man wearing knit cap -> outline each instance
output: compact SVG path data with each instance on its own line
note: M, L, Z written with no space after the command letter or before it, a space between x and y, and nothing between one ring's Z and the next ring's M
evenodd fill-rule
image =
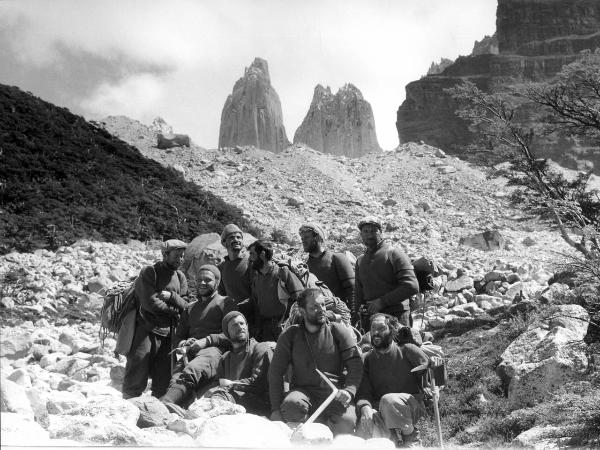
M409 302L411 297L419 292L419 286L411 262L405 253L399 248L385 243L383 239L381 222L376 217L370 216L361 220L358 224L362 240L366 248L365 253L358 258L355 269L356 291L356 304L365 311L367 318L378 312L386 313L398 318L399 322L406 326L410 326L410 309ZM363 324L364 328L368 328L369 324Z
M161 248L163 260L151 266L144 267L135 282L135 292L139 305L131 347L128 353L122 392L124 398L131 398L140 396L146 388L150 376L152 380L152 395L159 397L165 393L170 379L170 357L171 343L170 328L177 323L180 313L189 305L184 298L188 293L187 281L182 272L178 270L182 262L187 245L179 240L171 239L162 243Z
M301 226L299 230L299 234L301 238L304 251L309 254L307 264L310 272L314 274L319 280L324 282L334 295L346 303L353 317L352 323L358 316L358 312L354 302L355 292L355 274L349 259L344 253L335 253L325 247L325 234L322 228L318 224L310 223L306 223Z
M243 243L243 234L241 229L234 224L229 224L225 226L221 235L221 242L227 251L227 255L219 266L221 274L221 282L219 287L219 291L222 295L226 295L234 299L238 304L244 300L249 299L251 292L251 266L249 260L249 254L245 249Z
M175 341L182 353L186 355L189 362L184 365L184 358L179 362L166 393L160 398L168 407L174 405L185 405L188 401L193 399L195 393L214 379L219 360L224 350L228 348L228 340L221 334L222 318L236 306L231 298L221 296L217 290L220 280L220 273L217 267L208 264L200 267L196 278L197 300L189 304L183 312L175 334Z
M268 391L267 376L275 342L258 342L250 337L246 320L243 314L237 311L232 311L223 318L222 325L222 332L230 341L232 345L232 350L225 353L220 360L216 377L219 381L219 386L210 390L206 396L221 398L244 406L247 412L267 416L270 411L268 399Z

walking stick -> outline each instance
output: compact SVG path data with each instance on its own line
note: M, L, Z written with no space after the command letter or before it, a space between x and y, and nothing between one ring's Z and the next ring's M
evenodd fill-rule
M411 372L419 372L427 369L432 391L434 414L434 419L438 438L439 446L442 450L444 448L439 410L439 397L440 399L439 388L435 382L435 376L433 370L433 368L430 363L418 366L412 369Z
M173 373L175 368L176 360L175 349L176 349L174 341L175 339L175 322L174 318L171 318L170 323L170 362L171 376Z

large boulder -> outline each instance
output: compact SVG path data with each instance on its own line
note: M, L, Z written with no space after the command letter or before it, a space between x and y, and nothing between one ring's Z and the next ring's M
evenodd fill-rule
M216 233L208 233L197 236L189 243L185 253L184 260L181 269L185 273L190 289L194 290L196 276L200 267L205 264L210 264L217 265L222 262L227 253L226 249L221 243L221 237ZM256 240L251 234L243 233L243 245L246 247Z
M140 440L140 429L130 423L124 422L116 418L113 420L104 416L62 415L50 415L49 420L48 433L52 439L68 439L87 444L121 446L126 445L132 446L138 444Z
M583 373L588 368L588 359L586 355L586 346L583 339L586 334L589 322L588 313L580 305L558 305L547 309L536 322L532 323L525 332L509 345L501 356L501 361L497 368L497 373L508 388L508 398L514 408L529 406L547 398L559 387L571 380L573 376Z
M49 433L31 418L26 417L20 414L9 412L0 412L0 430L2 447L9 446L13 446L20 447L46 446L50 445Z
M184 146L189 147L190 145L190 139L188 135L182 134L174 134L170 133L166 134L158 133L157 136L157 147L160 149L167 149L175 147L180 147Z
M504 249L506 243L504 237L496 230L486 230L486 231L469 236L463 237L460 239L459 244L471 247L477 249L487 251L500 250Z
M34 416L34 412L31 406L24 387L14 382L7 379L2 379L0 383L0 411L7 412L17 413L25 417L33 420Z
M351 84L346 84L333 96L330 87L315 86L312 102L302 123L294 135L294 143L301 143L321 152L352 157L357 157L373 151L381 151L377 140L374 117L370 104L364 99L360 90Z
M0 357L5 357L11 359L18 359L27 356L32 344L31 339L31 334L32 330L24 327L3 327L0 329L0 333L2 336L2 345L0 345Z
M155 397L151 396L143 396L129 399L140 411L140 415L137 424L138 427L142 428L146 428L158 426L165 426L171 420L171 414L165 405L165 404Z
M219 138L219 147L231 147L249 145L265 150L279 152L290 145L288 140L283 122L281 104L278 96L271 84L267 61L256 57L250 67L245 69L245 75L235 83L232 94L228 96L222 111Z
M290 439L291 429L282 422L272 422L266 418L250 414L239 414L237 415L223 415L211 418L205 421L199 428L195 442L197 446L206 447L253 448L287 448L291 447Z

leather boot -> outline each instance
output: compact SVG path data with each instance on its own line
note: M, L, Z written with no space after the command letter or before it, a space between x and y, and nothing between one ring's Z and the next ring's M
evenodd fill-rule
M167 391L160 399L163 403L168 404L182 405L185 401L191 392L187 386L183 384L174 383L170 385Z
M420 447L422 446L420 436L420 431L416 428L415 427L413 432L409 434L402 434L402 437L403 443L402 447L407 448L411 448Z

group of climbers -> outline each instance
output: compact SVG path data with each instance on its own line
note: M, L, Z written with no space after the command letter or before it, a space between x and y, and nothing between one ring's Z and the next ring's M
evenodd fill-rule
M412 368L428 363L428 358L417 345L395 343L399 330L410 323L410 298L420 290L410 260L402 250L383 241L381 221L369 216L357 224L366 249L354 266L346 254L328 250L322 226L310 222L298 229L304 250L308 255L306 266L314 282L308 282L288 265L274 262L272 243L260 239L245 247L242 230L232 223L224 227L220 238L228 254L219 266L202 265L196 273L196 292L189 292L185 277L179 269L187 244L178 240L168 240L162 244L163 260L142 270L134 285L139 307L123 385L123 398L138 397L145 390L148 378L152 379L152 395L161 399L172 412L180 413L199 396L220 398L243 405L247 411L290 423L303 423L324 401L329 403L317 420L329 426L334 434L356 433L364 438L387 435L400 446L412 446L420 443L417 422L423 414L423 372L411 373ZM350 324L360 324L370 337L370 349L359 346L356 330ZM330 382L335 386L336 395L330 399ZM288 320L292 310L298 320Z

